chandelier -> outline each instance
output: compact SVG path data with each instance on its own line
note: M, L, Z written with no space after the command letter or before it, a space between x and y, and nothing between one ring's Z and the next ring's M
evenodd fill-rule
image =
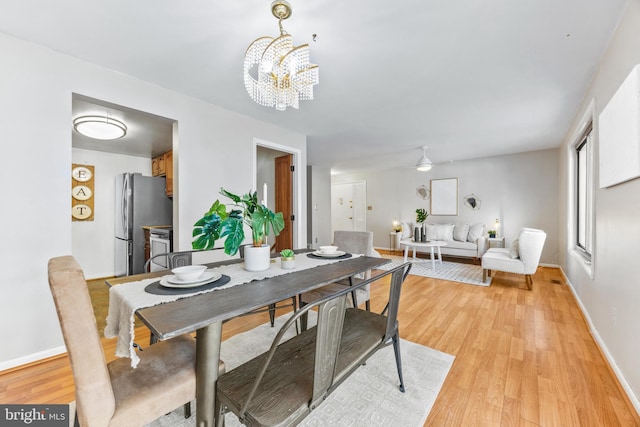
M279 20L280 36L276 38L267 36L256 39L247 49L244 60L244 81L246 90L254 101L262 106L273 107L283 112L288 106L299 109L299 100L313 100L313 86L319 82L319 67L309 62L309 45L293 46L292 36L286 33L282 25L282 21L288 18L292 12L290 4L283 0L276 0L271 5L272 13Z

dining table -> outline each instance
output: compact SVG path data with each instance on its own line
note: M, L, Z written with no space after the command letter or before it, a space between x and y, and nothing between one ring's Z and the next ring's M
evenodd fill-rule
M390 262L388 259L364 256L354 256L337 262L330 262L305 269L288 272L284 269L281 274L231 287L194 295L173 301L136 310L135 314L150 330L153 335L162 341L184 334L196 332L196 427L212 427L216 425L215 402L215 394L219 363L223 322L233 318L296 296L331 283L350 278ZM158 277L172 273L169 270L111 279L107 279L107 285L114 286L129 282ZM210 269L243 262L239 258L230 260L206 264ZM307 250L297 250L297 257L307 256ZM271 268L277 268L272 264Z

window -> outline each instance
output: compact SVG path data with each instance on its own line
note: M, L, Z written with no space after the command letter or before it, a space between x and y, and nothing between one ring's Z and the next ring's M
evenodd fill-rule
M589 127L585 135L576 146L576 210L576 248L582 252L590 259L593 247L592 234L593 204L593 171L592 154L593 150L592 133L591 127Z

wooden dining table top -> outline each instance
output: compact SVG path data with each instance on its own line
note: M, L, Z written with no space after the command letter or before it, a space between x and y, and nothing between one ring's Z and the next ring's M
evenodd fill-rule
M267 278L224 289L199 294L162 304L140 309L135 313L157 338L164 340L186 333L190 333L215 322L224 321L277 302L294 297L299 294L370 270L391 261L387 259L364 256L350 258L337 262ZM168 270L106 280L109 286L168 275ZM241 262L243 260L236 259L227 261L206 264L210 269ZM307 256L303 252L296 256Z

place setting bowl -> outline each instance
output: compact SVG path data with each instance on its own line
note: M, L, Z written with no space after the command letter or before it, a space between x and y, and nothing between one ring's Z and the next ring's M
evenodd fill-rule
M338 250L338 246L326 245L328 246L319 246L318 250L315 251L310 254L313 258L329 258L327 259L335 258L346 257L346 255L350 255L343 251Z
M207 267L203 265L191 265L189 266L185 266L177 267L171 270L174 275L163 277L160 281L160 285L165 287L176 288L185 288L201 286L212 282L220 278L222 274L211 271L207 271Z
M189 266L176 267L170 271L174 274L163 276L157 281L153 282L145 287L145 292L160 295L178 295L204 291L222 286L228 283L230 279L229 275L222 274L216 271L208 270L206 265L193 265Z
M197 281L204 273L207 269L207 267L203 265L190 265L188 266L183 266L175 268L171 270L176 277L178 281L185 282L190 282Z

